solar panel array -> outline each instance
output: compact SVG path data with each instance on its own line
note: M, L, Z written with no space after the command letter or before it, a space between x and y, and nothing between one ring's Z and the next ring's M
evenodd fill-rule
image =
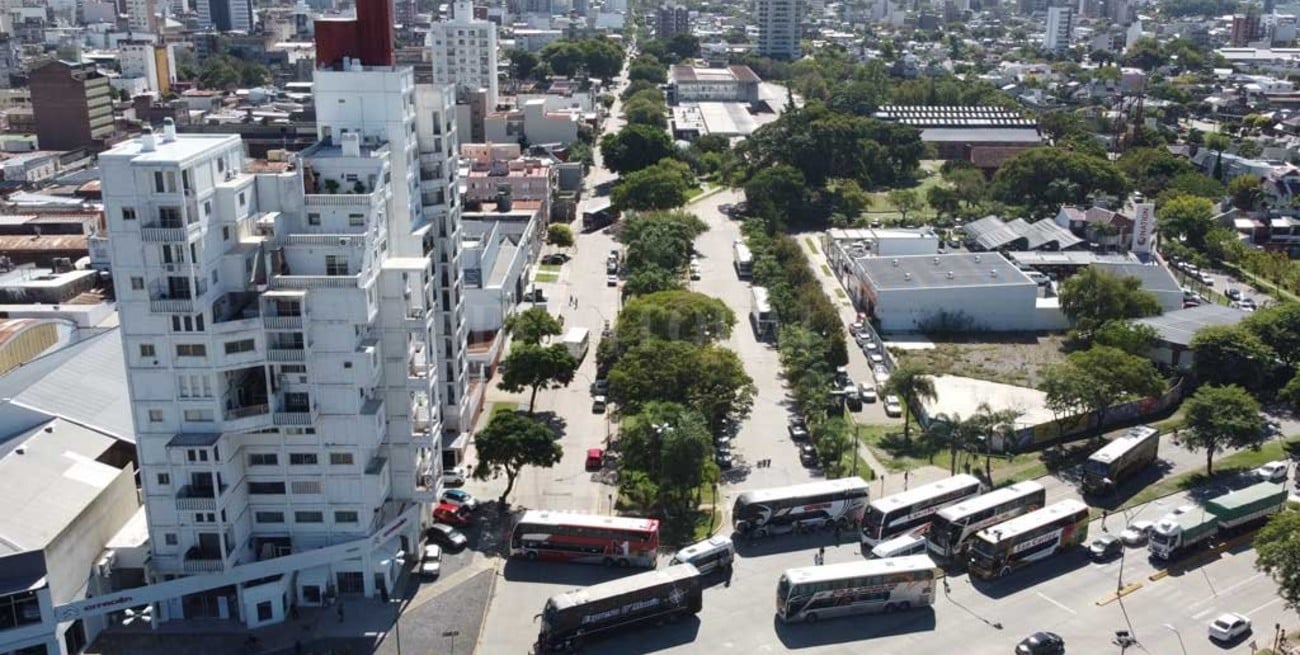
M934 127L1036 127L1036 121L1024 117L1017 112L999 107L981 106L908 106L894 105L882 107L876 114L878 119L896 121L908 125Z

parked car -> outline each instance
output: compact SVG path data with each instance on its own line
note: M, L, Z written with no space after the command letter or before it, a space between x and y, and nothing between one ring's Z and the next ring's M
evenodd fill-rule
M1022 640L1016 647L1015 651L1016 655L1061 655L1065 653L1064 641L1060 636L1054 633L1045 631L1035 633Z
M887 416L894 417L900 417L903 415L903 411L900 398L895 395L889 395L885 397L884 406Z
M564 253L553 253L547 255L542 258L541 263L547 265L561 265L568 262L571 259L569 255Z
M607 262L607 275L612 276L616 276L619 271L619 265L617 261L610 260L612 261Z
M435 577L439 575L440 571L440 562L442 554L442 549L439 545L433 544L429 544L424 547L420 565L420 575L427 577Z
M600 378L595 380L590 386L590 393L594 396L607 395L609 385L608 380L604 378Z
M526 302L539 303L544 303L548 300L541 289L534 288L524 293L522 300Z
M873 349L868 355L869 360L872 365L883 365L884 361L883 355L879 352Z
M721 470L728 470L734 467L734 461L731 452L726 450L719 450L715 452L715 462Z
M467 546L468 541L464 534L449 525L441 523L434 523L430 528L428 534L429 538L448 550L461 550Z
M1149 537L1150 530L1154 527L1154 522L1146 520L1139 520L1131 523L1120 533L1119 537L1122 542L1129 546L1140 546L1145 545Z
M1106 560L1120 554L1123 548L1123 544L1119 537L1109 534L1104 534L1095 538L1089 543L1088 550L1091 557L1095 560Z
M472 517L469 509L462 506L449 503L440 503L433 511L433 520L455 526L465 527L472 524Z
M608 275L606 279L607 287L617 287L618 283L618 275Z
M1225 296L1232 300L1236 301L1240 301L1243 297L1243 295L1239 289L1235 288L1228 288L1225 292Z
M875 403L878 398L877 392L875 388L865 383L860 384L859 393L863 402L866 403Z
M445 486L452 487L458 487L464 485L466 481L467 473L463 467L450 467L443 470L443 481Z
M1254 476L1261 481L1278 482L1285 482L1288 476L1289 468L1289 462L1282 460L1267 463L1253 470Z
M585 464L586 471L600 471L604 466L604 450L600 448L591 448L587 450Z
M1214 278L1208 273L1204 272L1200 272L1196 274L1196 276L1200 282L1208 286L1213 286L1214 282Z
M599 414L605 414L607 407L607 398L603 395L598 395L593 398L592 413Z
M449 489L444 491L440 498L441 502L465 507L472 512L478 508L478 502L476 498L468 492L458 489Z
M701 278L701 274L699 268L693 265L690 269L690 280L695 281L699 281Z
M818 455L815 447L812 444L806 443L799 446L800 461L806 466L811 467L816 466L818 462Z
M1250 297L1243 297L1239 302L1243 309L1250 311L1254 311L1259 308L1254 299Z
M1252 627L1250 618L1238 613L1229 612L1223 614L1211 621L1208 627L1208 635L1211 640L1226 642L1231 641L1250 632Z

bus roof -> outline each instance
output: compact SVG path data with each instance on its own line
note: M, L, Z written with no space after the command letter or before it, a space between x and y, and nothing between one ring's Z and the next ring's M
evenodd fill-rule
M1011 500L1044 490L1041 484L1031 481L1025 481L975 497L941 509L938 513L938 517L948 520L952 520L985 510Z
M889 558L862 560L826 565L787 569L781 577L793 584L804 584L822 582L846 578L904 572L914 572L938 568L930 557L926 555L914 555Z
M967 474L960 474L903 492L875 500L871 504L874 508L887 512L903 507L909 506L919 501L966 486L977 486L981 484L978 478Z
M585 200L582 210L585 213L595 213L609 210L613 205L611 197L607 196L589 198L591 199Z
M735 255L737 259L746 260L752 260L752 254L749 248L741 240L737 239L734 244Z
M768 290L764 287L758 286L751 287L751 290L755 304L758 305L760 311L770 311L769 296Z
M1073 499L1067 499L1046 507L985 529L976 536L996 543L1011 539L1050 522L1080 511L1087 511L1087 506L1079 500Z
M647 587L663 585L699 577L700 573L693 564L678 564L561 593L551 597L549 604L557 610L562 610L609 598L615 598Z
M718 535L690 545L677 552L675 556L679 558L688 558L707 551L727 547L732 541L728 536Z
M868 483L860 477L849 477L832 480L826 480L789 486L745 491L736 500L748 503L769 501L775 499L855 489L861 489L865 492L868 488Z
M1089 460L1097 461L1108 464L1112 462L1153 435L1158 435L1158 430L1149 426L1137 426L1132 428L1122 436L1118 437L1089 456Z
M562 512L547 510L530 510L525 512L516 524L526 523L544 525L571 525L585 527L650 531L656 530L658 526L657 520L647 518L610 516L572 512Z

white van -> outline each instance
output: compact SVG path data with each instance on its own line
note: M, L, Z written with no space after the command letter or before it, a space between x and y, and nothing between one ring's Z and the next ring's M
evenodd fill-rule
M881 542L871 550L868 556L871 559L897 557L910 555L923 554L926 549L926 541L924 537L914 534L906 534Z
M736 554L732 540L725 536L716 536L691 545L677 552L670 561L670 565L689 563L695 566L701 574L705 574L716 569L730 569Z
M587 328L581 327L573 327L566 332L563 338L563 342L570 354L579 362L583 360L589 348L589 338L590 332Z

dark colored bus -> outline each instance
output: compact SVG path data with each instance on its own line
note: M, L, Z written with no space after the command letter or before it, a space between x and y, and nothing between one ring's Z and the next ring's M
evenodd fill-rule
M1083 465L1083 487L1085 492L1091 494L1100 494L1112 492L1117 484L1137 473L1156 460L1159 446L1159 431L1151 426L1137 426L1092 454Z
M778 532L788 532L800 527L847 527L860 521L868 502L868 484L861 477L848 477L783 487L747 491L740 494L733 505L733 526L737 533L761 537Z
M680 564L566 592L549 598L539 617L541 621L539 635L533 651L538 654L576 650L593 639L605 636L612 631L627 629L651 622L673 621L700 611L702 607L702 593L701 574L692 564Z

